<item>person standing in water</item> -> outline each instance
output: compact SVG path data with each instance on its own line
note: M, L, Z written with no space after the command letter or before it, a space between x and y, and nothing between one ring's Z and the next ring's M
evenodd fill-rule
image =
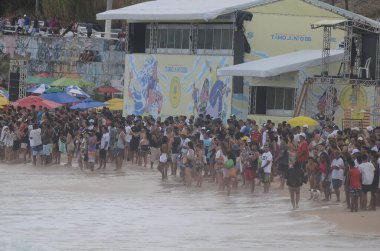
M300 187L302 186L303 182L304 172L299 163L297 162L293 167L289 167L286 174L287 185L289 190L290 195L291 203L293 207L293 210L299 208L300 194Z
M264 152L262 155L262 161L261 168L263 168L264 174L264 193L269 193L270 181L272 167L273 157L270 151L269 152L269 148L268 144L265 144L264 147Z

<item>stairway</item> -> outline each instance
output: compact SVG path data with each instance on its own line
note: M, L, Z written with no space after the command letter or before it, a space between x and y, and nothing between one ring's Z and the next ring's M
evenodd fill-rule
M307 78L304 82L304 83L302 86L301 91L297 99L296 105L294 109L294 113L293 116L295 117L300 116L300 115L302 108L303 105L306 99L309 86L311 85L312 81L308 79Z

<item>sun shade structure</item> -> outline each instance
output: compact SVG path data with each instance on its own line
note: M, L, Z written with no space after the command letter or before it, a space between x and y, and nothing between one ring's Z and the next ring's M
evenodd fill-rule
M284 54L277 56L267 58L244 63L226 67L220 68L217 72L218 76L240 76L263 77L261 78L276 76L285 73L297 71L302 68L307 67L311 67L321 65L322 53L320 50L303 50L300 51ZM344 50L331 50L329 58L330 62L335 62L343 60Z
M16 106L25 107L29 109L31 109L31 105L35 105L36 109L38 110L40 106L44 108L53 109L57 108L62 106L63 105L49 100L47 100L38 96L30 96L23 98L16 101L11 104L14 106Z
M111 110L123 110L123 106L124 104L123 99L115 98L112 99L107 101L104 103L110 105L106 107L110 108L108 109Z
M89 109L99 107L107 106L107 104L101 102L95 101L91 99L87 99L81 102L76 105L72 106L71 109Z
M301 126L305 125L312 126L317 126L320 124L317 121L309 117L301 116L297 116L299 117L295 117L289 120L288 123L289 124L294 127L297 126Z
M28 76L25 81L28 84L45 84L49 85L50 84L56 80L57 80L57 78L42 76L38 76L34 75L36 76Z
M35 86L30 88L26 90L26 92L31 93L37 94L41 94L43 93L50 88L50 86L46 84L40 84L42 85Z
M43 94L39 96L41 97L48 100L53 101L60 104L77 103L81 102L80 100L64 92L59 92L61 93L55 93Z
M278 1L279 0L158 0L154 1L150 1L118 9L112 10L97 14L97 20L120 20L139 21L170 21L193 20L213 20L222 15L229 14L239 10L247 9L256 6Z
M71 78L70 76L66 76L64 77L59 79L51 83L51 86L54 87L65 87L73 85L80 87L89 87L93 86L93 83L91 83L81 78L75 77L77 78Z
M118 93L122 92L118 89L114 87L110 86L102 86L104 87L100 87L96 89L96 92L101 93Z
M89 95L80 88L77 86L69 86L65 88L65 92L72 96L80 98L88 98L91 96Z
M2 106L7 105L9 104L9 102L8 98L2 95L0 95L0 107L4 107Z
M9 99L9 95L8 91L7 91L4 89L0 89L0 98L2 96L7 98L8 99Z

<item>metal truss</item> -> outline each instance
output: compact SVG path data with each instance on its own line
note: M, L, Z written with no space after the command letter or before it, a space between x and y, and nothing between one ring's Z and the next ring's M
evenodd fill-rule
M343 71L342 76L345 78L349 78L351 73L351 55L353 36L353 30L352 21L348 20L344 23L344 29L346 33L345 35L344 42L344 48L343 67Z
M321 74L325 76L328 76L329 70L329 61L331 46L331 26L324 26L323 39L322 59L322 70Z
M380 34L378 35L378 39L377 43L378 41L376 48L376 67L375 78L378 80L380 80Z

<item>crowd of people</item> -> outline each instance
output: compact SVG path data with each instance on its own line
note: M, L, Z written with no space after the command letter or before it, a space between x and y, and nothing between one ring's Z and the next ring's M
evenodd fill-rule
M112 164L117 171L128 165L132 165L155 168L160 172L162 180L167 180L169 175L180 177L184 185L201 187L204 178L215 182L220 190L227 190L228 196L233 188L244 187L254 193L257 185L262 185L264 193L268 193L275 177L280 179L279 189L284 189L286 184L289 190L292 205L294 209L299 207L301 185L310 186L310 199L341 200L341 193L344 193L347 206L351 211L366 210L375 210L380 201L376 199L379 194L379 159L380 139L376 132L378 128L347 128L341 131L335 126L328 124L310 129L307 125L292 127L285 122L276 125L271 121L259 126L253 119L241 120L232 115L225 123L218 118L213 118L208 115L195 117L171 116L164 119L131 115L124 118L120 112L112 112L108 109L79 111L62 108L50 111L45 108L32 106L30 110L26 108L7 106L0 116L1 135L0 140L0 159L6 163L31 161L35 165L61 164L61 155L67 155L67 166L71 167L75 158L80 169L94 172L98 169L107 169Z

